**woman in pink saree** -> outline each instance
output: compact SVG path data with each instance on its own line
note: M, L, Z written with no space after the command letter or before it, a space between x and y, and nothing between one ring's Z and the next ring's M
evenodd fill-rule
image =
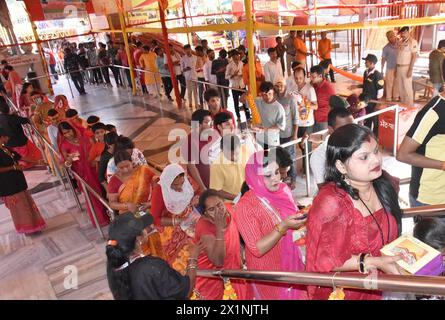
M70 123L69 120L64 120L59 124L58 145L59 149L63 156L66 166L71 166L71 169L87 182L98 194L101 194L101 190L98 176L94 168L88 160L88 156L91 146L91 142L89 138L85 136L81 128ZM109 218L104 207L100 201L90 194L91 201L97 216L97 219L100 226L104 226L109 224ZM86 201L88 214L93 226L96 227L91 209ZM85 195L86 190L82 189L82 193ZM80 181L77 185L81 186Z
M245 243L247 270L283 271L290 272L305 271L301 252L297 244L293 243L293 231L303 226L304 222L302 215L298 213L298 208L293 199L290 188L281 180L278 164L270 154L266 156L264 151L258 151L250 157L245 169L247 183L249 190L242 196L235 209L238 229ZM293 300L308 299L304 287L295 285L249 281L253 293L256 300Z

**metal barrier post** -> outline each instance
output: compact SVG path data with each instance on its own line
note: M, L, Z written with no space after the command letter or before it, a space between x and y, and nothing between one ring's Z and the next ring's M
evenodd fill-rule
M74 96L71 85L70 81L71 79L71 74L69 73L66 74L66 79L67 79L70 91L72 98L74 98Z
M89 192L89 191L83 182L84 181L80 181L82 188L85 193L87 204L90 208L94 221L99 232L103 240L105 237L101 228L98 222L97 216L93 206Z
M73 195L77 205L80 211L82 211L83 210L79 199L75 190L72 184L70 176L67 169L63 166L63 169L66 176L68 180L68 184Z
M49 152L54 169L54 170L56 173L57 178L58 178L63 186L65 191L67 190L66 187L66 186L60 171L59 168L58 163L57 163L54 155L52 150L49 148L48 147L48 152Z
M396 106L395 111L394 130L393 149L393 154L395 158L397 154L398 143L398 139L399 123L399 108L400 107Z
M308 139L308 138L304 140L305 157L305 161L306 179L306 183L307 195L309 198L311 190L310 185L310 175L309 158Z

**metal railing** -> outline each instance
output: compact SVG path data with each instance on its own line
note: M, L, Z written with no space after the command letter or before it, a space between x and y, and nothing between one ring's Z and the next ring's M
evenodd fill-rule
M394 105L389 107L379 110L358 118L354 119L354 123L357 123L366 119L371 118L390 111L395 111L395 118L394 129L393 142L394 140L393 152L394 158L397 153L397 147L399 120L398 121L400 109L399 105ZM298 139L290 141L280 145L283 148L287 147L303 142L306 153L302 156L295 159L295 161L300 159L305 158L306 185L307 193L308 198L311 194L310 166L309 161L309 156L313 151L307 153L308 147L308 139L298 138ZM328 129L324 129L317 132L313 132L312 135L323 135L327 133Z
M106 239L98 222L97 214L92 203L90 193L103 204L109 213L111 222L114 218L114 211L106 200L101 196L81 177L74 171L64 165L60 165L63 172L64 177L66 177L69 188L73 196L80 211L83 211L79 198L70 180L70 174L80 182L86 198L87 204L90 208L97 229L102 239ZM30 124L26 124L28 127L28 135L41 151L43 156L45 157L45 147L50 155L56 175L64 189L66 190L65 180L59 170L59 164L63 158L52 145L39 131L31 122ZM20 112L17 106L13 103L9 97L5 97L8 103L18 112ZM45 158L47 165L49 161ZM34 139L37 135L38 140ZM90 192L86 192L87 189Z
M331 287L338 287L352 289L375 290L389 292L399 292L426 295L445 295L445 278L438 276L417 276L405 275L371 274L333 273L293 272L252 271L238 270L197 270L197 276L203 277L220 278L243 279L253 281L260 281L304 285Z

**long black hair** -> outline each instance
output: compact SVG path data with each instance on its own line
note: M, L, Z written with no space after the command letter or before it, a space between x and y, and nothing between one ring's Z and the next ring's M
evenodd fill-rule
M75 136L77 134L76 131L73 126L69 123L65 121L63 121L59 123L58 128L60 134L63 135L62 130L72 130Z
M128 256L124 252L119 245L115 246L107 245L106 249L107 261L107 277L110 289L112 293L115 300L132 300L132 294L131 289L129 285L130 281L129 276L129 269L130 268L126 267L120 270L115 270L129 262Z
M344 163L351 157L353 153L359 149L364 142L369 142L376 139L373 133L369 128L355 124L349 124L339 128L329 137L326 156L325 183L334 182L340 188L344 190L355 200L359 200L359 191L345 182L343 174L336 168L336 161L339 160ZM373 181L373 186L380 201L386 212L394 216L397 222L398 232L400 235L402 213L398 201L398 196L390 181L389 175L384 172L381 176Z
M413 232L414 237L415 237L429 245L434 248L440 251L445 250L445 222L442 218L436 217L430 217L428 218L422 218L415 226Z

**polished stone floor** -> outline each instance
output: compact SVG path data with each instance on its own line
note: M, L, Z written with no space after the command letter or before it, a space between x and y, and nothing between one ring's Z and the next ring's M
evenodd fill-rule
M85 212L78 209L72 195L64 190L60 183L43 168L25 172L32 194L47 224L46 230L41 234L34 236L18 235L15 231L9 212L2 203L0 207L0 299L112 299L106 280L105 267L104 243L100 238L97 230L92 228ZM56 94L65 93L71 104L85 118L91 115L99 116L102 122L114 124L118 129L119 133L130 137L134 140L137 147L142 150L152 168L161 169L167 164L167 152L174 141L169 141L168 136L172 129L183 129L188 133L191 111L186 108L179 110L176 105L164 98L158 99L139 96L133 97L127 89L86 86L87 95L81 97L76 93L71 97L66 80L62 78L55 86ZM391 156L385 155L384 168L400 178L410 177L410 166L399 163ZM311 194L307 198L305 180L300 172L298 179L298 186L294 193L297 200L303 204L309 203L316 190L314 183L311 183ZM77 290L64 285L70 275L70 266L74 266L78 276ZM347 91L348 82L343 80L338 75L337 89L339 93ZM402 201L407 201L407 187L403 186L400 194ZM410 231L411 225L408 220L403 229ZM302 163L300 159L297 166L301 169Z

